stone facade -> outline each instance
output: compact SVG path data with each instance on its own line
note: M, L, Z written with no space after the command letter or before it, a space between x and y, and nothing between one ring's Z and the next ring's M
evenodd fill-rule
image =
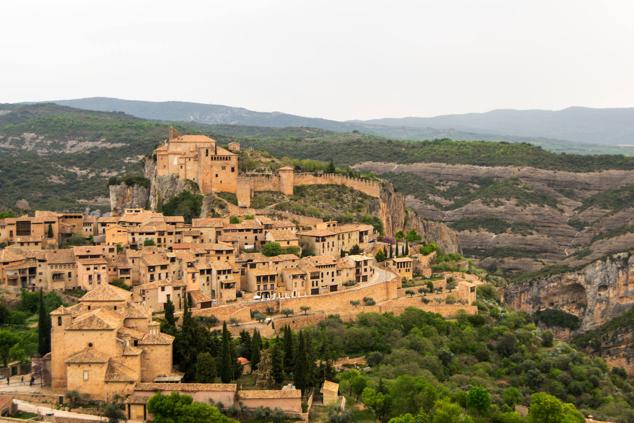
M52 388L57 391L75 390L96 400L109 400L115 394L123 395L131 392L137 382L152 382L158 377L172 373L172 347L173 337L160 332L158 323L152 321L149 309L137 303L130 292L109 285L105 285L91 291L80 299L79 303L70 307L60 307L52 312L51 347L50 357Z

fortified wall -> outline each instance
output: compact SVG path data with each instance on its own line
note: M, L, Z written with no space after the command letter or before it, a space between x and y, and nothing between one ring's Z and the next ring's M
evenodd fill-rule
M377 181L373 181L336 174L295 173L292 167L284 167L279 170L277 175L272 174L246 175L238 177L238 185L236 194L239 207L250 207L253 192L273 191L282 193L289 196L293 195L295 186L316 185L338 185L348 187L365 194L374 198L380 198L381 188L381 184Z

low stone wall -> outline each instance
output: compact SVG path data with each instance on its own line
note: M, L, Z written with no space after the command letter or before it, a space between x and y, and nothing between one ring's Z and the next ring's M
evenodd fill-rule
M339 185L346 186L353 189L375 198L380 198L381 184L376 181L372 181L335 174L328 174L318 175L306 173L298 173L294 175L294 186L311 185Z

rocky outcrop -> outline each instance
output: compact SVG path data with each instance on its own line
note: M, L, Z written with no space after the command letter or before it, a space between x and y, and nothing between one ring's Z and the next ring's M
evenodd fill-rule
M175 175L156 176L156 162L152 159L148 157L145 161L145 169L144 173L146 178L150 180L149 207L153 210L159 210L162 204L169 199L179 194L184 191L189 191L193 193L199 193L199 188L195 182L188 180L181 180Z
M511 307L529 312L547 309L558 309L574 315L581 319L581 325L579 331L586 331L597 327L619 316L629 309L634 305L634 255L627 253L619 253L595 261L582 267L547 276L537 278L521 284L510 287L505 290L505 300Z
M124 183L117 185L110 185L109 187L110 207L113 214L122 214L125 208L145 208L147 205L149 197L149 189L140 185L128 185Z
M383 174L389 173L388 178L394 181L398 190L406 193L406 205L423 219L443 223L456 231L460 247L465 255L479 260L478 264L492 271L501 271L508 276L534 271L544 267L563 263L570 267L585 265L603 256L627 250L634 236L634 209L606 210L595 207L582 208L583 201L601 192L634 184L634 171L611 170L596 172L573 172L549 170L526 167L498 166L452 165L437 163L420 163L404 164L367 162L353 166L358 169ZM527 196L509 194L509 190L497 190L502 181L512 181L526 189ZM394 175L408 175L396 179Z
M382 183L378 204L372 212L379 216L384 226L385 232L387 236L393 236L397 231L414 229L422 236L424 241L437 243L445 252L454 253L461 251L458 243L458 239L455 232L442 223L421 219L416 212L408 208L404 196L396 192L392 184L388 182Z

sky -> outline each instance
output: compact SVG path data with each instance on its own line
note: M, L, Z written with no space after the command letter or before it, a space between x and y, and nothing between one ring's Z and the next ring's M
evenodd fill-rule
M606 107L634 107L634 1L628 0L254 0L89 0L0 0L0 102L36 101L101 96L143 100L177 100L230 105L261 111L278 111L339 120L481 112L501 108L530 109L560 109L571 106Z

